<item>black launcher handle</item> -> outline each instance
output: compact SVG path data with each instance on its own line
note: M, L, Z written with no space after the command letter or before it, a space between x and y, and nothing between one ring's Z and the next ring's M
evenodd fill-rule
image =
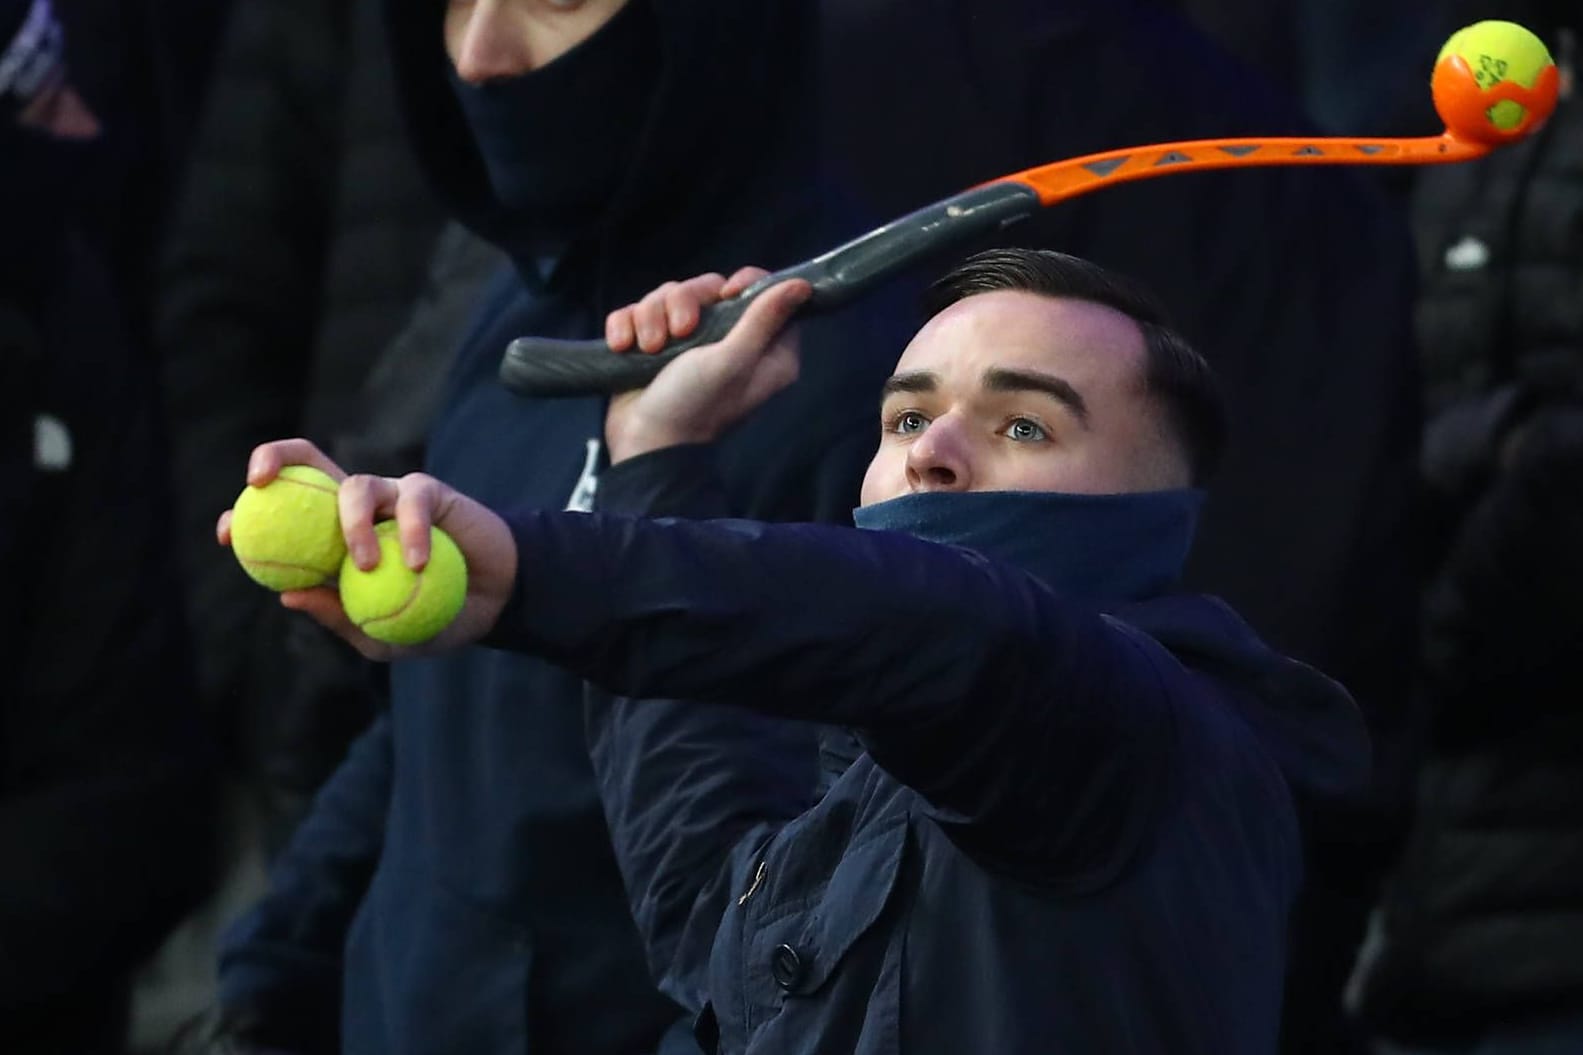
M757 296L780 282L796 278L808 279L814 292L800 310L819 312L838 308L919 260L1026 217L1041 207L1034 189L1019 182L1003 181L983 185L925 207L810 260L763 277L736 297L705 309L693 334L669 342L659 353L613 353L603 339L577 341L527 337L511 341L500 364L500 380L511 391L521 396L554 397L618 393L646 386L676 355L723 339Z

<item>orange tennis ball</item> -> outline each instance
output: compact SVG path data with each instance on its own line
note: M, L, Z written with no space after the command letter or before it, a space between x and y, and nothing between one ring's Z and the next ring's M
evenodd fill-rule
M1449 129L1460 138L1483 143L1504 143L1527 133L1550 115L1559 92L1559 74L1545 45L1534 33L1513 22L1490 20L1469 25L1452 35L1438 54L1431 84L1436 108Z

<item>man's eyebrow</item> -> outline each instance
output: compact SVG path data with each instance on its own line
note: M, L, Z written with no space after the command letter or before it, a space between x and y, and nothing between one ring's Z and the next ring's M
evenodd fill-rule
M1070 383L1059 377L1037 371L1019 370L991 367L984 372L982 383L986 389L999 392L1035 391L1044 393L1064 404L1085 428L1088 423L1088 409L1082 396Z
M885 381L881 392L882 400L898 393L925 393L934 391L938 387L939 379L935 373L927 371L911 371L893 375Z

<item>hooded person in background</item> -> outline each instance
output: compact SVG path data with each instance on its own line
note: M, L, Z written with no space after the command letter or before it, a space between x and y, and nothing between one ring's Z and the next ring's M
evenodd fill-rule
M798 102L804 94L797 64L810 30L802 3L408 3L388 5L397 83L421 163L451 213L511 255L454 358L428 444L427 465L506 505L587 508L603 465L604 398L522 401L497 384L500 354L510 339L528 333L585 338L597 332L603 315L674 273L761 251L787 264L844 236L815 189L815 150ZM654 1051L675 1026L674 1043L692 1049L686 1014L653 986L627 904L586 752L577 676L541 661L476 648L448 658L393 665L390 707L354 745L275 864L269 891L221 942L215 1041L304 1053L563 1052L615 1055ZM734 509L768 519L845 519L861 476L871 400L896 339L868 333L850 312L812 329L810 368L752 427L738 431L716 450ZM799 733L806 785L816 779L815 742Z
M131 972L202 891L211 869L207 755L195 725L180 614L170 603L171 567L163 454L157 430L157 398L127 302L126 275L117 269L114 234L97 225L84 200L96 192L93 182L126 160L115 152L127 133L80 76L101 53L76 46L71 30L93 19L63 25L47 0L0 4L0 374L0 576L8 587L0 645L0 1002L0 1049L21 1055L121 1053Z

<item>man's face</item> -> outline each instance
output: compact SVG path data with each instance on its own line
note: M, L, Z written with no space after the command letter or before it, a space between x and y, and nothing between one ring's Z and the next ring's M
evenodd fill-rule
M591 36L625 5L628 0L450 0L444 23L446 49L460 79L473 85L522 75L542 67Z
M1160 409L1146 391L1144 336L1127 315L1097 304L1018 291L998 291L964 298L930 320L910 342L886 387L881 407L881 439L862 486L862 504L868 505L916 492L1020 490L1104 494L1188 486L1190 476L1183 453L1162 425Z

